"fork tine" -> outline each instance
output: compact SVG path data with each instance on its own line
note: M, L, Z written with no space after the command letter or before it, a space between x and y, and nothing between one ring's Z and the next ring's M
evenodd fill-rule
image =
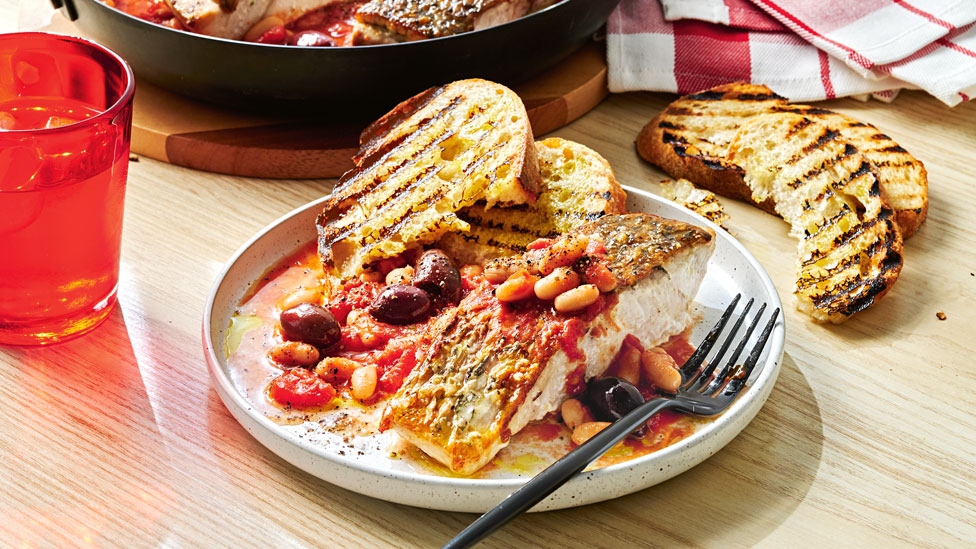
M707 395L712 395L718 391L728 380L734 371L734 367L746 344L750 339L768 304L764 303L757 312L740 341L733 354L718 375L716 375L711 383L701 393ZM745 317L745 311L739 321Z
M693 354L680 369L683 385L694 379L692 376L697 372L705 357L714 344L719 334L724 328L741 297L741 293L735 296L714 328L709 332Z
M763 330L742 368L743 373L734 377L727 385L724 392L725 396L734 396L740 391L752 373L766 344L780 313L780 309L776 308Z
M720 364L723 357L729 348L743 321L754 303L754 298L750 298L740 315L734 323L726 338L715 355L711 359L708 364L701 372L693 384L688 387L689 390L697 390L706 385L709 385L709 379L716 368Z

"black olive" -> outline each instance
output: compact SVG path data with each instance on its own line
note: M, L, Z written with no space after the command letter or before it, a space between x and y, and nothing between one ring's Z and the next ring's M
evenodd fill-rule
M625 380L615 377L606 377L592 380L588 383L586 392L587 400L597 420L612 422L622 417L645 402L641 393L634 385ZM632 433L637 436L642 436L647 426L643 426Z
M420 321L426 318L431 308L430 297L424 290L416 287L402 284L392 284L383 289L370 306L368 310L372 317L379 321L391 324L408 324Z
M338 342L341 337L341 328L331 312L323 307L309 303L303 303L281 312L280 321L282 331L286 338L303 342L319 347L328 347Z
M450 303L456 304L460 301L461 283L461 277L455 264L443 251L435 249L425 251L418 260L415 274L412 280L413 285L426 291L429 295L440 298Z

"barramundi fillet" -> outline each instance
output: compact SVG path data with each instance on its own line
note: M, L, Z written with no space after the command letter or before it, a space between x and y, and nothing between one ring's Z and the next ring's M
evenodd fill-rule
M634 213L603 216L572 233L589 237L592 249L605 248L605 262L617 280L617 288L583 311L573 314L557 313L550 302L533 298L504 304L494 296L494 286L486 281L468 293L457 307L445 310L428 329L419 363L385 407L381 424L459 474L471 474L487 464L525 425L557 409L565 399L581 390L585 381L606 371L629 333L636 336L644 346L654 346L685 330L692 322L691 304L705 274L707 262L714 249L713 231L647 214ZM530 254L502 260L525 266L533 260Z
M356 44L381 44L437 38L501 25L552 5L557 0L369 0L357 12L353 39Z

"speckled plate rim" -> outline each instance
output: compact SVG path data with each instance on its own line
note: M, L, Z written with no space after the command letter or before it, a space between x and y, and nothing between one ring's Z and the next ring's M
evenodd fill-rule
M224 333L229 324L229 314L222 314L222 310L233 309L246 290L271 264L246 266L249 258L255 256L262 245L280 232L280 227L302 216L314 217L325 201L325 197L300 207L274 221L242 245L217 276L205 308L202 330L203 347L213 385L221 400L239 423L265 447L302 470L346 489L388 501L435 509L472 512L485 512L525 482L527 478L501 479L476 479L448 477L385 469L358 461L353 457L339 455L302 439L253 408L232 383L223 354ZM577 506L615 498L660 483L704 461L735 437L753 418L765 402L777 378L784 350L785 322L782 313L773 330L768 349L745 391L725 413L687 438L664 449L629 461L582 473L532 509L538 511ZM778 294L768 275L755 258L730 234L710 221L663 198L639 189L623 186L628 194L628 211L652 210L656 214L713 228L718 238L717 256L722 248L739 256L751 275L757 277L763 295L747 296L769 303L769 308L782 307ZM295 245L280 250L279 258L315 236L310 224L309 232L295 239ZM702 291L710 280L707 274ZM633 204L644 200L644 207Z

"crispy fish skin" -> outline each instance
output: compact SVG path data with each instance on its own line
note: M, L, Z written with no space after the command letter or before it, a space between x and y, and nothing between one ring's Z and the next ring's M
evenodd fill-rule
M646 345L655 345L684 330L693 321L688 308L703 278L708 259L715 247L712 231L646 214L608 215L581 228L577 233L601 240L606 248L609 267L619 281L618 289L602 297L606 300L602 310L576 315L555 313L549 304L533 299L512 304L499 302L493 295L493 286L486 282L468 294L457 307L445 311L430 327L423 347L427 351L397 393L387 402L380 428L392 430L456 472L469 475L487 464L524 425L556 409L574 388L607 369L627 334L633 334Z
M358 22L376 27L389 36L390 41L409 41L433 38L456 34L495 24L500 24L521 17L529 12L532 4L527 0L401 0L392 2L388 0L373 0L363 5L358 11L356 17Z

